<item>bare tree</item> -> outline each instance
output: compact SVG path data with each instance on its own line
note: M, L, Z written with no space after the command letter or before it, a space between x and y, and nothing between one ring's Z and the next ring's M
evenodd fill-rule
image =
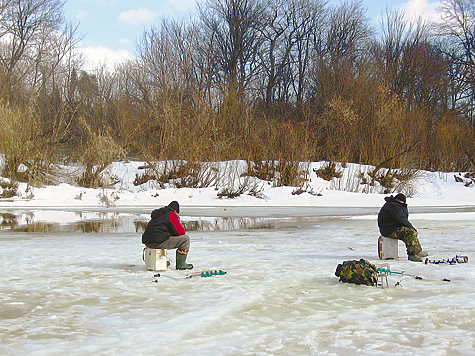
M9 4L10 4L11 0L0 0L0 15L2 15L4 10L6 9ZM1 34L0 36L1 38Z
M346 2L342 5L331 12L329 20L329 26L326 39L325 47L327 60L330 64L338 65L343 61L352 60L356 60L363 49L363 45L368 39L370 32L361 2L356 1Z
M45 37L43 36L52 34L54 30L58 30L63 22L63 10L64 1L60 0L10 0L4 7L0 22L1 43L0 46L0 59L2 86L0 90L1 97L11 100L12 96L13 87L25 77L30 71L35 62L32 58L38 59L38 56L47 55L47 52L37 53Z
M315 38L318 34L323 32L324 26L326 25L325 20L327 16L326 3L317 1L309 1L303 0L297 11L295 21L298 26L295 34L297 39L292 55L293 80L292 84L295 95L296 101L300 106L303 102L305 91L309 85L308 75L311 59L313 47L312 43Z
M419 142L419 154L420 164L429 169L436 169L439 152L434 137L439 123L448 111L448 102L453 93L454 87L450 85L449 71L456 69L451 64L450 58L441 51L440 41L436 42L431 41L428 25L420 18L413 21L408 21L403 11L386 12L386 16L382 22L382 40L375 48L375 60L378 68L377 73L381 87L389 89L403 103L406 113L402 117L407 127L413 126L413 130L407 132L406 141Z
M376 61L379 67L379 74L383 80L395 94L402 95L408 80L404 79L410 70L411 61L408 60L408 52L410 48L416 48L424 39L426 30L424 24L420 19L416 22L408 22L402 9L391 12L387 11L381 22L382 32L382 36L381 43L375 47Z
M215 60L219 63L219 67L227 87L227 93L244 99L246 88L251 82L259 67L257 57L262 41L260 34L263 19L262 18L263 11L260 3L254 0L206 0L198 5L201 20L207 30L208 36L216 48L216 55Z
M469 0L443 0L441 6L442 18L442 22L438 24L438 35L444 36L447 40L449 44L449 51L445 52L451 57L457 68L459 82L459 86L462 90L459 99L459 105L467 107L466 113L470 118L472 122L475 122L474 110L475 106L475 5L473 1Z
M308 61L310 39L312 32L317 30L318 22L323 12L323 4L315 1L307 0L276 0L268 3L265 11L266 19L261 29L264 41L260 54L261 62L265 76L265 102L268 104L277 100L289 102L293 87L297 96L296 100L300 102L302 97L303 81ZM280 91L276 99L276 90Z
M313 82L312 94L319 110L322 110L326 102L343 93L349 82L361 75L360 71L364 66L367 59L368 45L371 38L371 30L368 26L361 1L351 1L330 9L327 25L323 32L314 32L314 53L312 66Z
M186 23L163 20L160 25L152 28L145 32L139 44L138 49L142 67L145 72L150 79L149 84L154 85L159 92L175 91L185 92L192 83L192 46L194 45L193 30Z
M216 60L219 56L218 46L215 43L217 39L216 36L209 36L209 32L206 28L200 27L200 24L195 24L194 29L196 34L194 44L192 62L193 60L193 67L196 89L199 94L199 102L203 101L210 108L214 106L215 102L214 97L219 96L220 90L220 69L218 61Z

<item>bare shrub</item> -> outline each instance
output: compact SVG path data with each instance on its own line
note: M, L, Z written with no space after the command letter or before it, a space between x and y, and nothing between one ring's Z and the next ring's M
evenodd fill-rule
M30 112L17 109L0 106L0 152L4 154L3 176L15 181L26 182L33 185L38 185L54 183L59 172L57 167L53 164L55 157L53 150L42 137L38 118Z
M267 161L252 161L247 164L248 168L247 172L243 175L259 178L259 179L273 182L273 186L277 187L282 186L292 186L301 187L308 179L308 164L292 161L284 161L271 160Z
M392 188L393 188L395 177L395 173L393 173L391 169L385 171L376 169L371 172L368 172L368 176L372 179L371 180L370 184L374 184L377 182L380 186L384 188L384 192L385 194L390 193L391 189Z
M295 187L297 188L293 190L291 194L294 195L300 195L304 193L307 193L313 196L322 196L321 191L320 189L320 192L315 192L315 191L308 183L303 186L299 187Z
M400 192L404 193L407 197L413 197L417 192L417 188L416 190L415 184L418 180L422 179L424 174L421 170L415 169L401 169L403 170L398 170L395 176L396 177L396 181L391 192L392 193L396 192Z
M82 125L86 128L89 138L79 159L84 168L83 173L76 179L79 186L92 188L105 187L110 187L114 185L119 181L114 177L106 177L105 172L108 167L116 160L125 159L125 153L121 146L117 143L109 132L99 133L93 132L88 124L82 119Z
M468 123L464 123L460 118L456 117L445 116L437 126L434 135L435 146L437 150L436 161L438 169L446 171L469 170L473 168L473 162L470 161L469 156L470 149L473 147L473 141L470 136L472 129Z
M133 183L135 187L136 186L139 186L148 182L152 180L156 180L156 177L146 172L141 174L136 173L135 179Z
M152 162L141 168L146 170L144 173L136 175L134 185L141 185L151 181L156 182L162 189L167 183L177 188L202 188L214 186L218 183L220 175L217 165L210 162L192 162L184 160L173 160L158 163Z
M461 183L466 187L474 186L475 184L475 172L467 172L463 174L459 173L457 174L454 174L454 178L456 182Z
M0 147L1 151L5 156L5 161L2 174L12 180L25 181L27 178L24 173L19 171L19 166L28 162L34 149L34 145L31 139L31 134L34 129L31 124L32 124L27 115L16 109L11 109L4 106L0 106Z
M0 198L10 198L17 195L17 193L18 183L14 182L9 181L11 180L5 179L0 179L0 189L1 187L0 194Z
M301 187L304 183L308 181L308 164L299 162L291 161L280 161L278 167L279 174L278 178L274 184L276 186L292 186Z
M217 193L218 198L230 198L232 199L240 196L246 193L247 194L259 198L264 198L263 191L263 184L259 185L259 183L254 179L250 177L245 177L242 179L238 179L237 184L234 183L225 187Z
M362 166L351 164L347 165L343 165L333 162L332 163L328 162L322 166L322 170L327 173L325 176L330 183L330 189L352 192L359 192L370 193L374 191L373 187L365 186L361 184L361 177L366 174L367 166ZM318 171L314 169L314 173Z
M373 193L380 194L388 194L396 192L401 192L409 196L413 196L416 192L415 184L422 176L421 170L413 169L394 169L378 168L373 166L352 164L343 169L339 170L339 177L335 177L331 179L330 189L358 193L364 193L369 194Z
M359 193L359 192L368 193L372 193L376 191L375 187L371 185L367 185L362 182L368 170L368 166L363 166L351 164L345 167L337 167L336 169L338 174L339 175L331 179L330 189L345 191Z
M336 167L336 166L335 162L326 162L322 167L318 169L314 169L314 172L321 178L327 181L331 181L334 178L341 178L342 176L342 171Z

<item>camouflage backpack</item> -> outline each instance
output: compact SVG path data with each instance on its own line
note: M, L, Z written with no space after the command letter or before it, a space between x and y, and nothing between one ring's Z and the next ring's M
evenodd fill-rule
M341 282L358 284L359 285L370 285L372 286L377 285L377 271L375 266L369 262L363 259L358 260L353 260L345 261L337 266L335 273L336 276L339 277Z

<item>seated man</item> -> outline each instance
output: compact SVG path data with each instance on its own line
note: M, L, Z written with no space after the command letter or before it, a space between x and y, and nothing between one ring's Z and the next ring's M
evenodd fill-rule
M400 193L395 196L385 197L386 202L378 214L378 226L382 236L401 240L405 243L408 256L408 260L416 262L422 262L422 258L427 256L428 254L422 250L418 237L418 232L408 220L408 210L406 202L406 198L404 194Z
M190 239L181 223L177 214L179 213L179 206L178 202L174 201L167 206L152 211L151 215L151 219L147 225L142 236L142 243L151 248L164 249L177 249L176 254L176 269L181 270L192 269L194 265L186 263L186 260L190 245Z

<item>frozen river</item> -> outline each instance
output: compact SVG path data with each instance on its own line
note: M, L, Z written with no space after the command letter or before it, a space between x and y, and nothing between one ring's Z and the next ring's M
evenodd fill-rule
M203 278L175 279L164 276L185 276L189 271L170 270L157 277L145 268L142 258L141 232L148 219L149 211L3 211L2 216L0 272L0 355L324 355L475 355L475 271L473 267L475 224L474 209L411 209L411 221L419 229L421 242L432 258L451 258L458 254L469 256L469 264L445 265L426 265L407 261L403 245L399 244L399 260L389 262L392 270L401 270L427 278L422 280L394 275L389 277L389 289L339 283L333 272L343 260L364 258L377 263L377 230L375 209L286 209L182 208L182 220L189 233L192 243L188 260L195 265L195 270L224 270L226 275ZM174 254L171 250L168 256L174 265Z

